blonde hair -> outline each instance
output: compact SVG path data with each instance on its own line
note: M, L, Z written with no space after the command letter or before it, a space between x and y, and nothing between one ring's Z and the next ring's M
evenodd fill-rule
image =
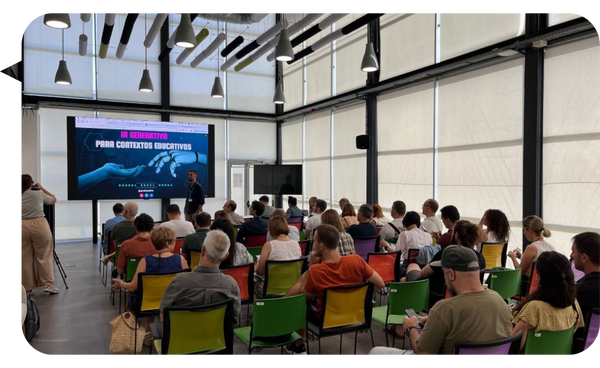
M268 224L268 230L272 237L276 238L280 235L289 235L289 229L287 221L285 217L281 216L274 216L269 219Z
M341 232L345 231L340 219L340 217L337 211L333 209L329 209L324 212L321 216L321 224L326 224L331 225L336 228Z
M537 236L541 235L546 238L551 236L550 230L546 229L543 221L539 216L531 215L523 219L522 223L524 228L528 228L532 230Z
M176 234L173 230L166 227L160 227L151 231L150 235L150 239L153 245L157 251L163 249L167 247L167 243L174 242L176 241Z

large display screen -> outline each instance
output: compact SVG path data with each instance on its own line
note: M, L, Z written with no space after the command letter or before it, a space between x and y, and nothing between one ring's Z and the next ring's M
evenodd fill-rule
M191 169L197 171L197 182L202 186L207 197L214 197L214 125L200 124L77 117L67 117L68 157L68 200L185 198L187 196L188 174Z
M277 195L292 194L302 195L302 165L254 165L254 194L275 194Z

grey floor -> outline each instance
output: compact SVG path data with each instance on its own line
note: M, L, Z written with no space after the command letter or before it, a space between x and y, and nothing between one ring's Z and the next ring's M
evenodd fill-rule
M67 276L65 280L69 288L67 289L56 267L55 270L56 284L60 291L56 296L43 293L41 288L35 289L34 296L40 309L41 327L31 344L38 351L47 354L108 354L111 331L109 322L118 315L118 298L113 306L110 297L110 288L103 285L98 268L98 260L99 250L98 245L91 242L73 242L56 244L56 252ZM321 340L322 354L339 354L340 337L328 337ZM372 346L369 332L358 334L357 354L367 354ZM373 321L372 330L376 346L385 346L385 333L382 326ZM354 334L343 335L343 354L353 354L354 342ZM234 354L248 354L247 348L234 336ZM253 351L253 354L280 354L280 349L266 349L261 351ZM318 345L316 341L310 341L311 354L318 354ZM242 307L242 325L245 324L246 307ZM148 348L144 348L143 353L148 354ZM399 347L402 341L395 342Z

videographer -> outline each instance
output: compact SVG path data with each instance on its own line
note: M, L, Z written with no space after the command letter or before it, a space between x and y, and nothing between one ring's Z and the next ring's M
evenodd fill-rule
M22 284L29 293L38 286L44 286L44 292L52 294L58 294L59 292L55 285L53 257L53 237L48 223L45 217L43 209L43 204L52 205L56 203L56 197L45 189L41 184L35 183L30 175L24 174L22 177Z

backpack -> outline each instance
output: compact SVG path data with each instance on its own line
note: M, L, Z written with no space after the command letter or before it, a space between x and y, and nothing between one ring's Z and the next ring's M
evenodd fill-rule
M39 310L36 302L34 298L29 294L27 296L27 310L24 325L25 336L27 341L31 342L34 337L39 329L40 325L40 321Z

